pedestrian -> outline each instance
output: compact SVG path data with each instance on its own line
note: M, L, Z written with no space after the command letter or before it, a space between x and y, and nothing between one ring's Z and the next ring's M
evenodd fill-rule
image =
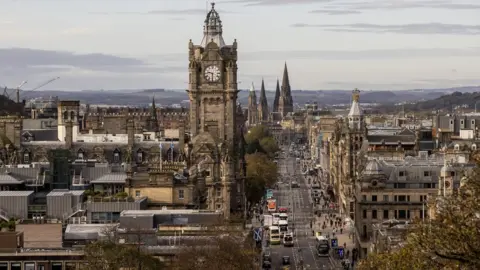
M344 243L344 248L345 250L347 245L345 241Z
M343 234L343 228L340 228L340 233Z

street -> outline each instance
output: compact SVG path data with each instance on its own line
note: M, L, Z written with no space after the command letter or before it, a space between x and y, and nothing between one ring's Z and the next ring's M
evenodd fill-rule
M315 239L310 226L312 220L315 220L313 215L312 204L308 188L301 173L300 167L295 158L287 156L279 161L280 174L282 182L274 192L274 196L277 200L278 207L289 207L289 230L294 231L294 247L285 247L282 245L273 245L269 248L272 255L272 259L273 269L282 269L282 256L289 256L291 261L290 269L332 269L330 262L328 257L318 257L316 253L315 244ZM299 187L293 189L290 184L292 180L298 182Z

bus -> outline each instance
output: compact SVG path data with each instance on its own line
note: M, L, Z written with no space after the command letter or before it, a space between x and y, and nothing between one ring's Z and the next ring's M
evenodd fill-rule
M280 234L283 235L287 233L288 231L288 221L284 220L279 220L279 224L278 225L280 229Z
M269 228L270 238L270 244L274 245L276 244L280 244L281 240L280 235L280 228L277 226L272 226Z
M279 216L280 220L288 220L288 214L284 213L280 213Z
M317 254L319 257L323 257L327 256L328 258L330 248L328 239L326 237L319 235L317 236L316 237L316 248Z
M283 238L283 243L284 247L292 247L294 246L293 233L286 233Z
M267 206L268 212L276 212L277 209L276 204L276 200L274 199L268 199L267 202Z

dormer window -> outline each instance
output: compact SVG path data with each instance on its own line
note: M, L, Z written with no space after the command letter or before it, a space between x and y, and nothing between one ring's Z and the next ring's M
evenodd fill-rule
M477 148L476 144L472 144L471 148L473 151L477 150Z
M120 161L120 153L117 151L116 150L113 154L113 162L115 163L119 163Z
M460 150L460 148L459 144L455 144L454 146L454 150Z
M29 152L25 152L23 156L23 163L25 164L29 164L30 162L30 154Z
M84 155L83 152L79 152L77 155L77 158L80 159L84 159Z
M405 175L405 171L399 171L399 177L404 177Z
M137 152L137 162L139 163L143 162L143 153L141 152Z

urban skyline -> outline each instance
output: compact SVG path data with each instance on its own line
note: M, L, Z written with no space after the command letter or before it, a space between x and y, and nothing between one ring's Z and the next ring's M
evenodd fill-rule
M268 90L274 89L277 77L281 77L284 61L288 63L293 89L317 90L322 89L346 89L397 90L417 88L442 88L480 84L475 71L480 68L480 20L476 14L480 6L473 1L408 1L401 3L394 1L267 1L239 1L217 1L217 9L223 22L225 42L230 43L236 38L239 45L239 79L241 88L248 88L253 80L258 89L262 76ZM114 4L110 1L71 1L64 3L57 1L8 1L1 12L0 29L2 35L0 47L0 85L14 87L24 80L30 80L25 90L56 75L62 78L47 88L64 90L101 89L161 88L181 89L186 87L187 76L186 53L189 38L196 44L201 42L203 22L208 2L199 0L121 1Z

